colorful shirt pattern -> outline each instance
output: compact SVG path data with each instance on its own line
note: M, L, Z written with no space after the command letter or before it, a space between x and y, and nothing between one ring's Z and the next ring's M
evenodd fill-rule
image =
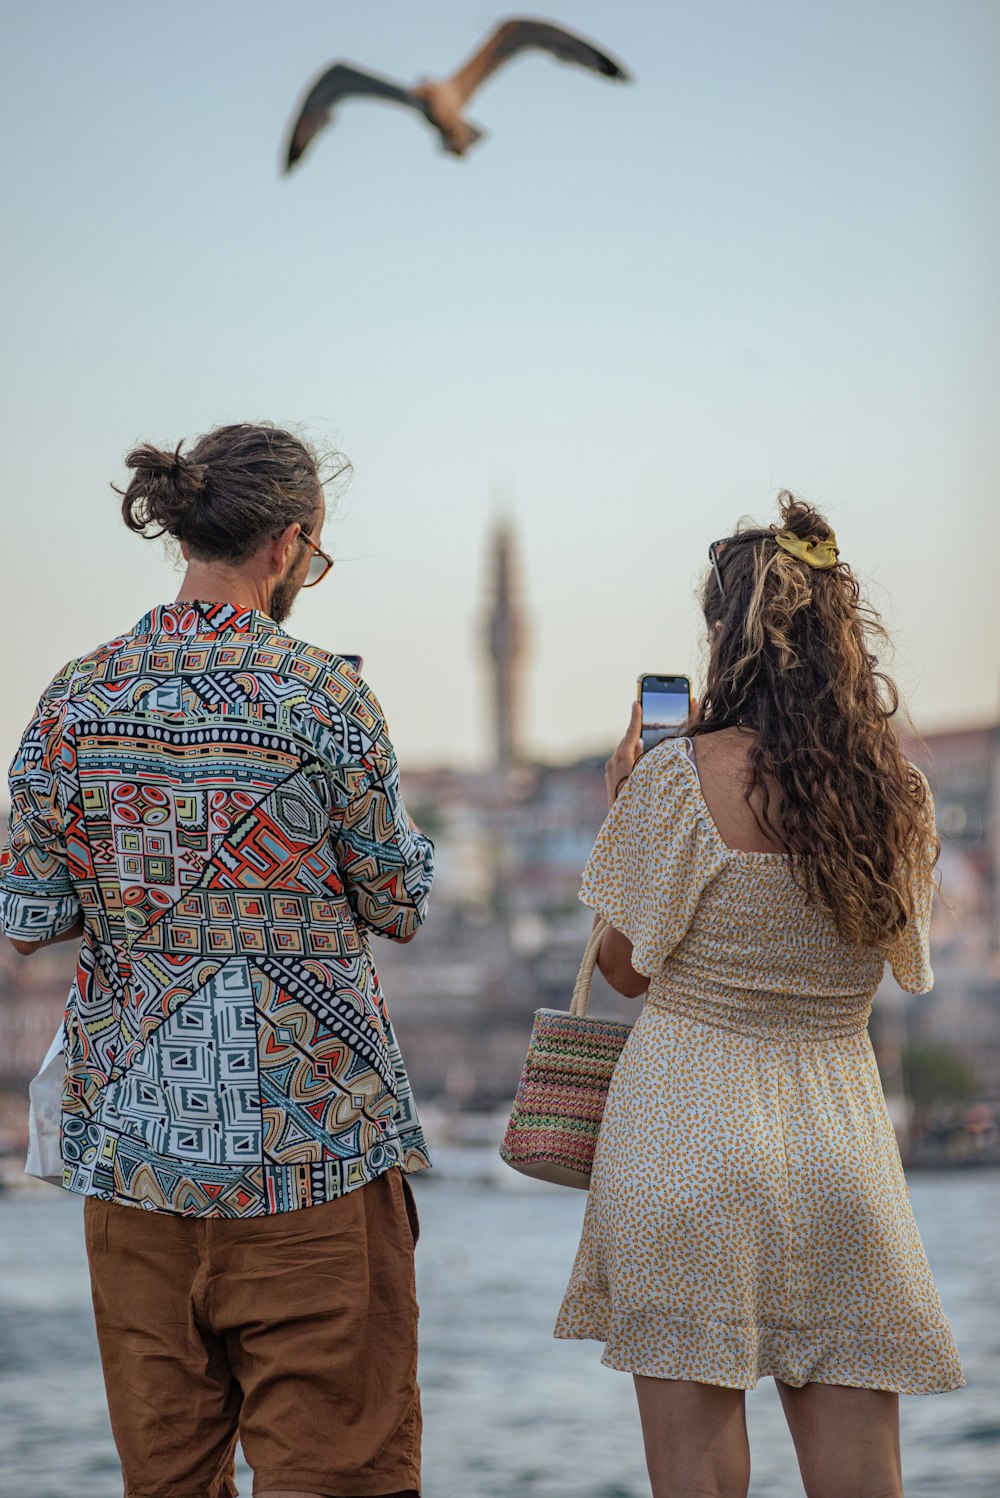
M812 1381L918 1394L950 1390L964 1383L959 1357L918 1235L866 1025L887 955L900 986L921 993L933 985L927 941L932 892L922 889L913 919L887 952L845 944L827 908L808 902L782 854L733 850L722 839L705 803L686 741L676 739L643 756L608 814L584 874L581 897L633 942L633 965L652 980L612 1079L597 1147L581 1242L555 1335L602 1340L605 1365L636 1374L745 1388L770 1375L796 1387Z
M433 846L411 827L401 799L396 762L378 701L345 659L295 639L260 611L217 603L181 603L155 607L127 634L68 664L47 688L11 766L12 818L0 876L0 914L7 934L30 942L48 939L83 919L84 934L64 1022L67 1068L62 1117L63 1184L75 1192L171 1213L207 1217L253 1217L330 1201L397 1165L414 1172L430 1162L370 949L370 934L406 939L424 919L433 872Z

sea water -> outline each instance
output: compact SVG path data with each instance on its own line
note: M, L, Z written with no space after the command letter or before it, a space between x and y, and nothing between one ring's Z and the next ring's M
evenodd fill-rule
M551 1329L575 1250L585 1201L583 1193L528 1182L488 1160L466 1155L415 1183L423 1226L417 1259L421 1315L425 1498L649 1498L631 1378L601 1367L598 1343L553 1341ZM0 1491L22 1498L119 1498L122 1488L104 1400L89 1298L80 1202L57 1188L0 1194ZM909 1183L916 1217L961 1352L970 1387L952 1394L900 1399L906 1498L1000 1498L1000 1173L973 1171L914 1176ZM765 1380L747 1398L754 1498L802 1498L794 1455L773 1383ZM241 1462L237 1475L241 1494L250 1495L251 1475Z

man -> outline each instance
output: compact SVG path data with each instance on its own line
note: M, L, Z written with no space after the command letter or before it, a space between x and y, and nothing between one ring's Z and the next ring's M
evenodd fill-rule
M420 1441L413 1251L417 1228L405 1174L428 1165L422 1133L371 955L371 933L409 942L424 917L433 871L433 846L407 819L382 710L345 659L292 638L281 626L300 588L321 581L333 564L319 546L326 505L315 456L293 435L267 426L236 425L208 432L186 457L145 446L131 453L122 515L133 530L173 536L188 565L176 602L152 607L131 631L66 665L46 690L11 767L12 822L0 880L3 927L20 953L83 937L66 1015L62 1128L63 1186L82 1195L99 1343L127 1498L211 1498L234 1493L232 1453L238 1433L255 1476L255 1498L355 1498L418 1494Z

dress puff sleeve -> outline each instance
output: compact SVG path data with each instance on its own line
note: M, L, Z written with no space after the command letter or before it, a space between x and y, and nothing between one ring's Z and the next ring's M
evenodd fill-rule
M933 902L938 882L925 877L911 880L910 893L912 908L911 918L889 947L887 957L893 976L900 988L910 993L921 994L931 991L934 981L930 955L930 927ZM925 790L929 829L926 835L929 841L934 839L934 805L928 782L920 771L916 770Z
M668 740L640 758L609 812L585 867L579 899L604 917L633 944L632 965L638 972L653 978L685 935L704 889L726 864L727 849L709 822L696 780L697 772L680 740Z

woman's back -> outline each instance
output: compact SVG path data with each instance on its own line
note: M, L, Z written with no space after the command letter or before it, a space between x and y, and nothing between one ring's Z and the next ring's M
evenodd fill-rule
M640 757L601 829L584 874L581 897L631 943L633 967L650 978L643 1008L615 1071L602 1125L581 1249L556 1331L561 1337L598 1336L607 1343L605 1361L643 1376L747 1387L769 1374L794 1387L819 1382L913 1392L956 1387L962 1376L914 1226L866 1025L887 954L899 980L916 989L931 986L926 944L930 901L922 901L889 951L843 938L830 910L797 880L787 856L773 848L735 848L725 841L703 794L688 739L667 741ZM715 807L725 806L731 835L739 835L739 810L716 785Z
M761 834L742 796L741 764L746 748L705 738L669 740L642 757L604 826L583 884L582 898L607 910L613 925L631 939L633 966L651 978L648 1001L719 1020L721 1013L742 1008L751 994L784 995L790 1000L828 999L829 1023L842 1033L845 1025L863 1029L888 954L899 982L912 991L925 991L932 983L927 947L927 915L924 905L888 952L843 940L827 907L809 896L793 874L788 857ZM781 1008L767 1013L768 1030L783 1022ZM793 1028L798 1018L794 1001L786 1013ZM632 855L620 857L623 833Z
M709 650L700 708L681 737L642 754L639 712L604 770L611 806L584 873L580 898L609 923L600 948L601 971L622 995L646 998L612 1077L597 1148L582 1238L556 1335L604 1340L604 1363L635 1374L656 1498L682 1490L745 1495L749 1471L739 1391L768 1375L778 1380L810 1492L901 1494L893 1393L946 1391L963 1383L958 1356L920 1243L867 1029L869 1011L887 960L902 987L922 993L932 985L928 941L937 842L928 784L904 758L892 721L899 699L872 649L885 637L823 516L783 493L780 528L745 526L711 546L702 595Z
M726 845L737 851L785 852L784 846L777 838L764 832L753 812L760 809L760 796L754 795L748 805L745 790L748 779L750 749L756 737L751 730L729 728L692 740L683 740L696 767L701 791L709 813ZM780 791L770 786L776 823L780 826Z

